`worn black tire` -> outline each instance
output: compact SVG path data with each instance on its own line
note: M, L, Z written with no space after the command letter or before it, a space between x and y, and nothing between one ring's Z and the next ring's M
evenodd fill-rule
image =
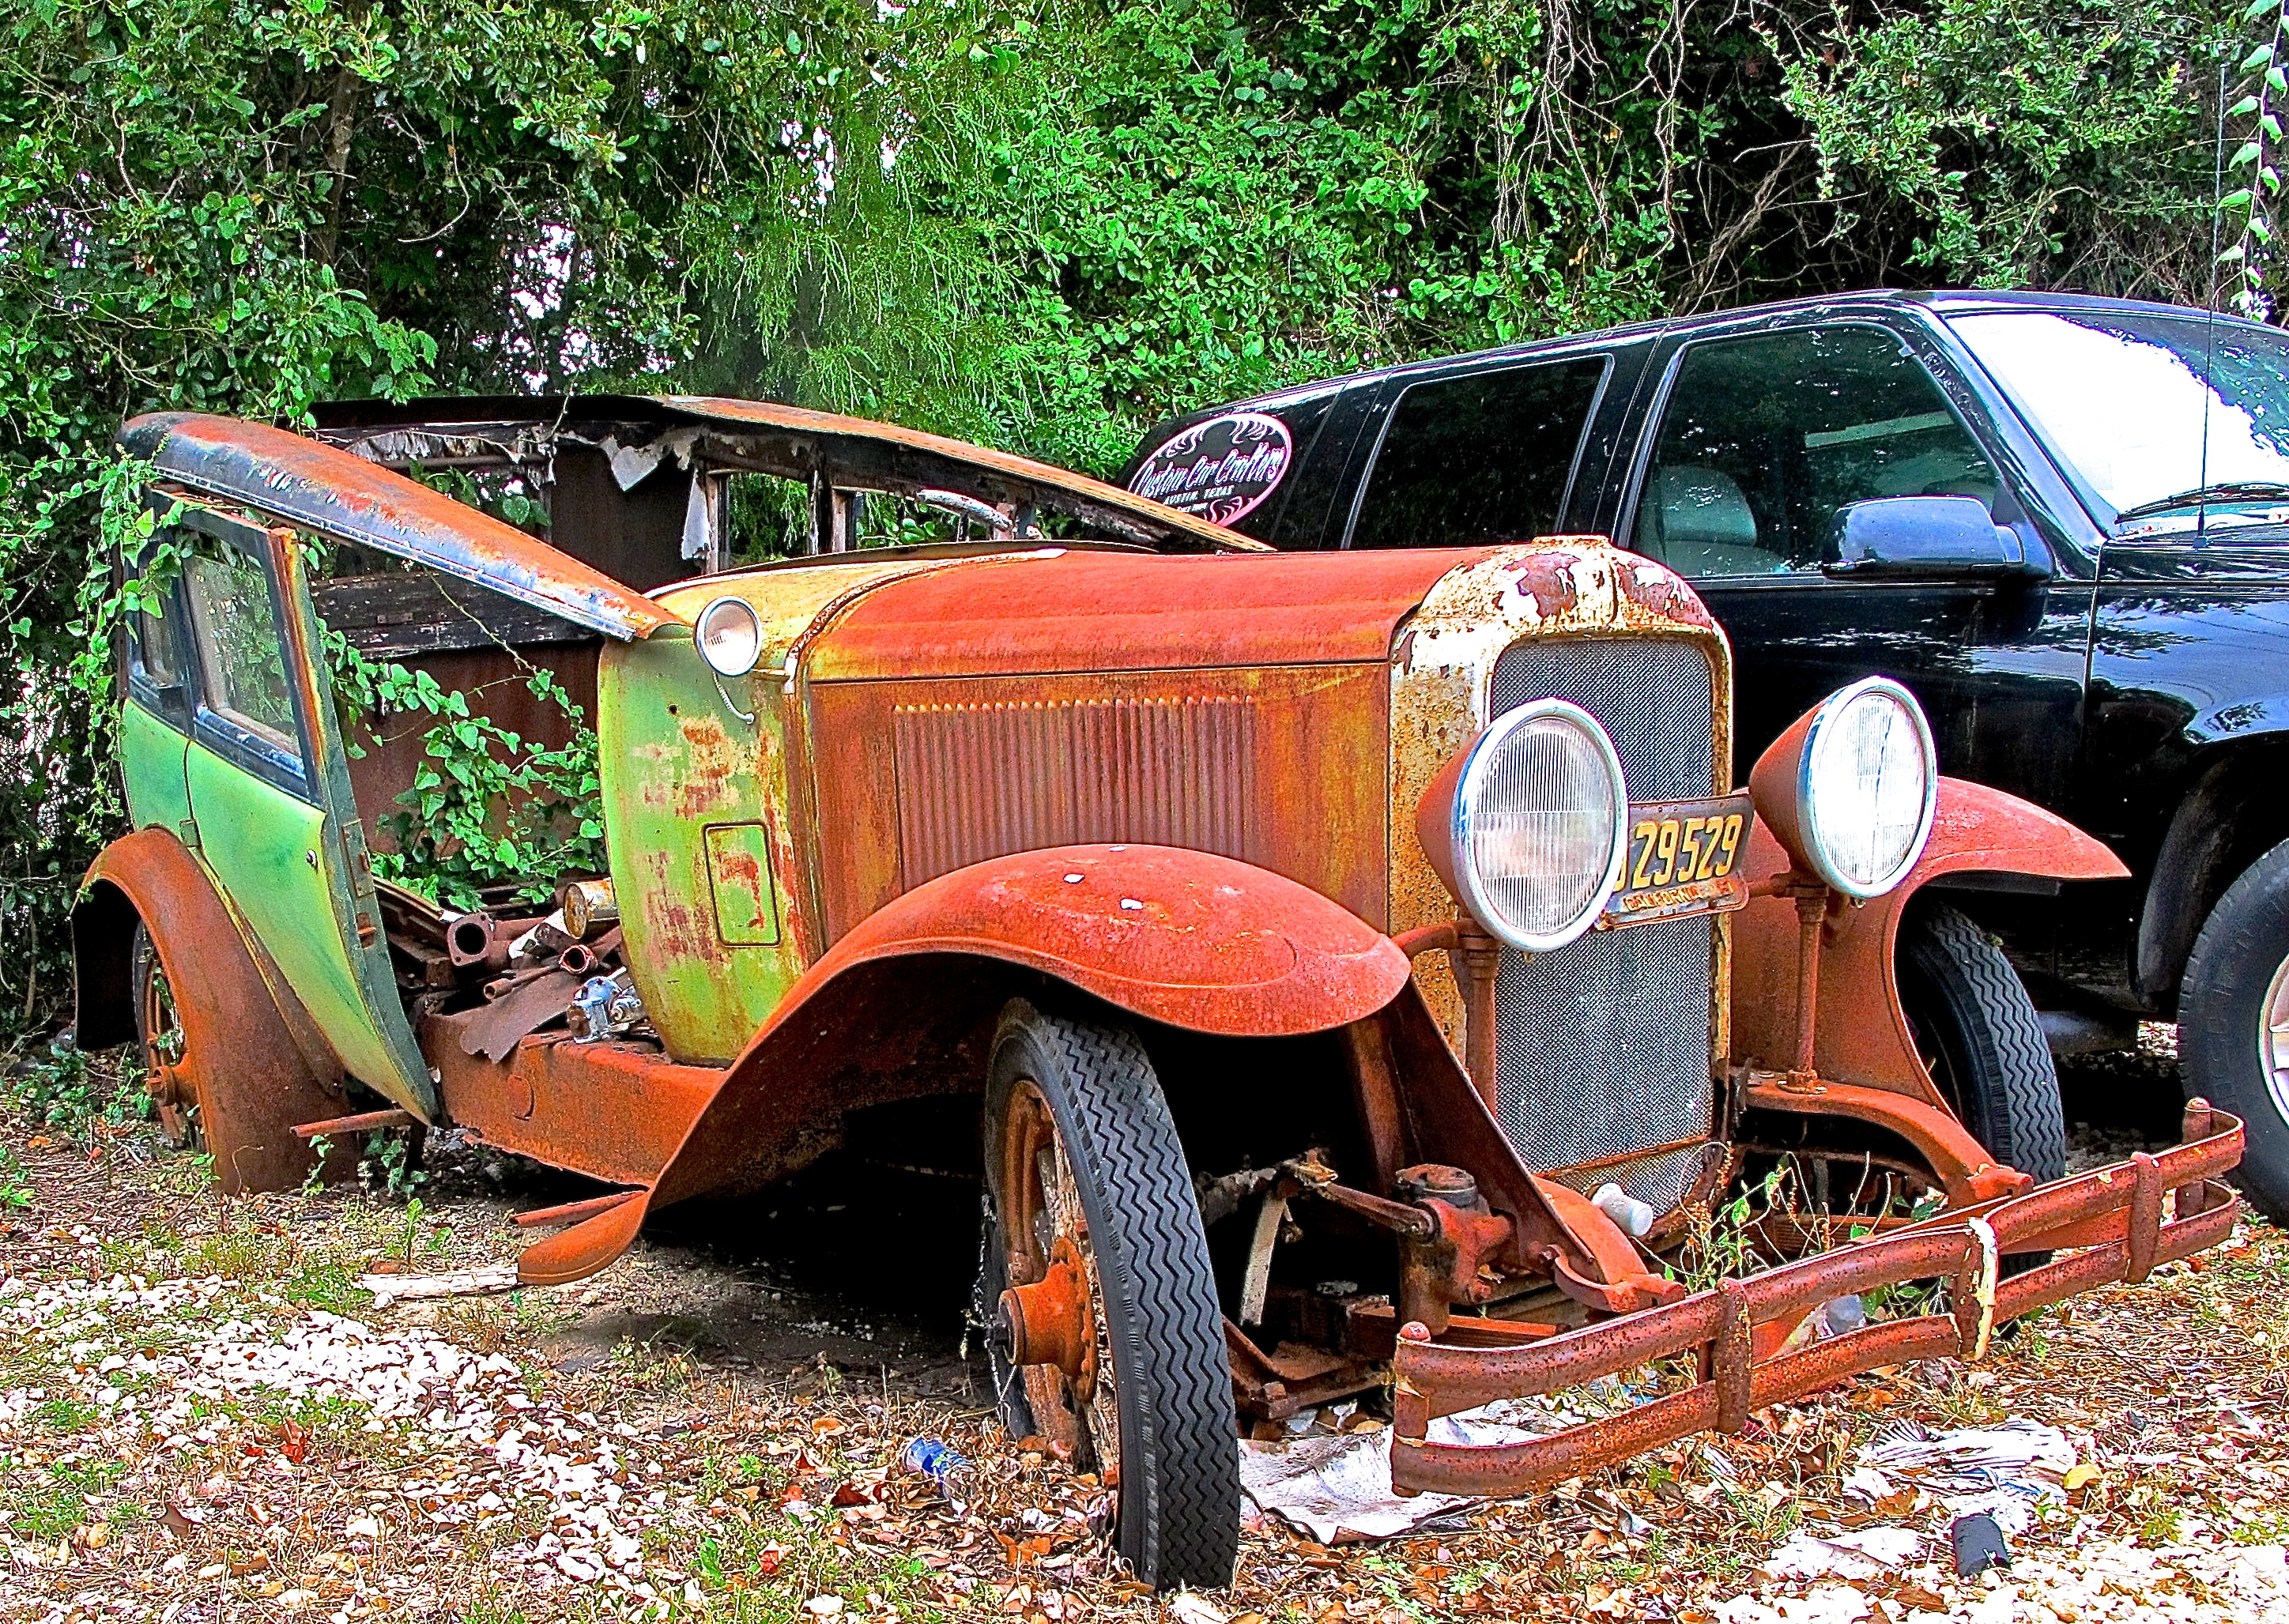
M1133 1030L1044 1014L1017 999L1005 1009L992 1053L985 1113L988 1169L1000 1166L995 1150L1016 1084L1029 1078L1045 1099L1072 1171L1097 1262L1113 1363L1121 1455L1114 1532L1120 1551L1139 1580L1161 1589L1228 1586L1236 1564L1240 1509L1236 1417L1223 1328L1206 1240L1185 1157L1153 1068ZM1031 1419L1012 1383L997 1381L1010 1425L1030 1430ZM1002 1247L988 1238L985 1286L998 1295ZM999 1191L988 1189L990 1212L998 1212Z
M2261 1046L2268 1023L2267 997L2273 975L2289 959L2289 841L2269 850L2234 881L2216 904L2197 937L2182 979L2180 1004L2181 1076L2188 1096L2202 1096L2245 1122L2245 1150L2234 1178L2255 1207L2277 1222L2289 1222L2289 1117L2273 1087Z
M2032 1174L2039 1185L2065 1175L2067 1137L2054 1063L2030 997L1999 945L1966 914L1945 904L1925 900L1914 904L1902 927L1895 959L1902 1005L1933 1068L1934 1080L1969 1130L1998 1161ZM2050 1262L2050 1252L2006 1254L1999 1262L2004 1273L2019 1274Z

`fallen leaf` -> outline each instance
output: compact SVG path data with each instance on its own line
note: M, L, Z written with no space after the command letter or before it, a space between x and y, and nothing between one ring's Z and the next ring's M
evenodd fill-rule
M1170 1601L1168 1607L1168 1616L1180 1624L1231 1624L1225 1613L1196 1592L1183 1591Z
M2069 1494L2076 1493L2089 1485L2102 1479L2103 1474L2097 1466L2083 1461L2071 1467L2063 1475L2062 1486Z
M811 1597L804 1603L804 1609L815 1617L822 1619L836 1617L843 1612L846 1604L840 1596L822 1595Z

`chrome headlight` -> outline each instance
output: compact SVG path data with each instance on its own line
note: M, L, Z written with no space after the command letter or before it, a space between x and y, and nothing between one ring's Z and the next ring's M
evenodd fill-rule
M1855 898L1876 898L1897 886L1918 860L1930 832L1936 800L1935 752L1928 723L1913 696L1894 681L1872 676L1839 689L1812 712L1798 760L1797 801L1803 854L1826 884Z
M1607 733L1590 712L1565 700L1546 697L1508 712L1486 729L1464 754L1452 802L1448 856L1457 896L1487 931L1519 951L1543 952L1569 943L1591 927L1619 879L1625 856L1628 803L1621 763Z
M738 597L723 597L706 605L695 623L695 639L703 659L722 677L744 676L754 667L762 654L762 632L755 609Z

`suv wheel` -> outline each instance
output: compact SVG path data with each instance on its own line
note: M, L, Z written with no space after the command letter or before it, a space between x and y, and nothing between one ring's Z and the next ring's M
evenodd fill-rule
M2197 938L2184 975L2180 1007L2181 1075L2188 1095L2203 1095L2245 1121L2247 1144L2236 1179L2255 1206L2277 1222L2289 1221L2289 842L2283 842L2246 870L2221 896Z
M1224 1329L1196 1196L1169 1110L1141 1043L1132 1030L1045 1015L1019 999L1003 1013L990 1064L984 1118L989 1211L979 1293L1000 1410L1013 1435L1042 1435L1081 1470L1094 1471L1112 1488L1114 1543L1138 1579L1160 1589L1228 1586L1236 1563L1240 1501L1236 1420Z
M1970 918L1946 904L1924 900L1912 908L1901 930L1896 961L1902 1007L1936 1086L1966 1126L1997 1160L2033 1175L2038 1184L2056 1181L2065 1173L2066 1134L2054 1063L2030 997L2000 946ZM2048 1251L2006 1254L1999 1262L2005 1274L2022 1273L2049 1262Z

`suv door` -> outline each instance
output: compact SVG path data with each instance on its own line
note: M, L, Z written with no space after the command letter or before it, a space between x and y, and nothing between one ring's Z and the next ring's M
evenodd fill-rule
M1614 371L1614 355L1600 350L1397 377L1380 407L1380 435L1347 517L1343 545L1356 547L1459 547L1516 542L1554 532L1566 513L1587 429Z
M2070 797L2080 733L2092 585L2086 567L2046 524L2038 527L2000 456L1970 421L1968 390L1900 330L1872 321L1827 321L1674 339L1615 527L1626 545L1669 564L1694 583L1731 636L1736 657L1738 763L1745 765L1803 711L1846 682L1879 673L1908 682L1929 713L1942 768L2057 808ZM1838 573L1837 516L1846 506L1890 497L1974 497L1995 524L2014 531L2035 571L2011 577L1962 564L1909 565L1876 577Z
M187 610L187 659L197 673L184 768L188 809L200 853L221 888L351 1076L427 1118L436 1110L433 1082L399 1001L333 705L297 542L290 530L267 529L216 507L193 505L181 514L192 539L182 561L180 598Z

